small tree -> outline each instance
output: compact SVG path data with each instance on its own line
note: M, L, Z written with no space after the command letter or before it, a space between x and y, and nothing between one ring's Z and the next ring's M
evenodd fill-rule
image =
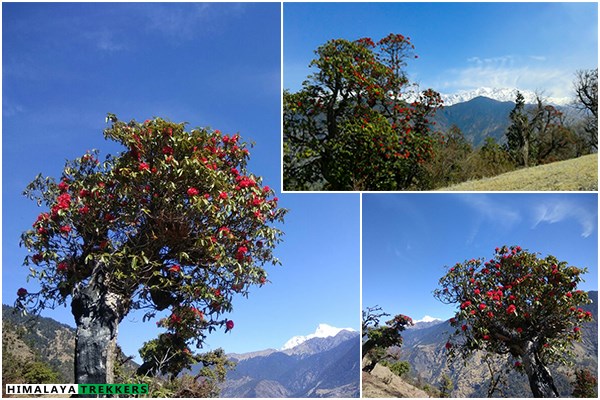
M144 319L154 318L156 311L170 310L170 315L159 324L169 329L172 335L174 352L184 352L189 341L201 348L207 334L220 327L233 329L233 321L223 318L223 314L232 310L232 298L238 293L246 296L250 287L267 283L265 263L278 263L272 252L282 233L271 224L283 220L285 210L277 208L277 200L268 186L262 186L261 178L249 173L246 168L249 152L238 135L226 135L207 129L185 130L185 124L177 124L158 118L140 123L133 121L126 123L109 114L110 126L103 132L106 138L122 144L126 150L101 162L94 151L67 163L59 181L39 175L28 187L25 194L47 208L22 236L22 243L30 253L23 261L42 288L32 294L22 287L18 292L17 306L34 311L67 303L69 298L76 323L75 383L112 383L118 325L131 309L147 309ZM175 360L183 359L167 371L174 372L191 359L179 353Z
M362 369L368 373L374 368L378 361L385 357L386 350L393 346L401 347L403 339L400 333L408 327L413 325L412 318L401 314L397 315L391 320L387 321L384 326L380 326L380 318L390 315L382 311L381 307L370 307L363 311L362 334L363 334L362 355L363 359L368 356L371 358L371 362Z
M511 123L506 132L508 150L509 149L518 164L529 168L531 156L535 154L535 146L533 129L528 116L525 110L525 103L523 95L517 90L516 99L516 103L514 109L510 112L509 116Z
M441 377L440 380L439 387L440 397L443 398L447 398L451 397L452 392L454 388L454 384L452 380L448 375L444 373Z
M573 384L573 391L572 396L578 398L598 398L597 383L597 378L593 374L593 373L586 369L580 369L575 372L575 380Z
M574 106L586 114L585 130L588 135L588 143L592 148L597 149L598 143L598 81L598 68L594 70L580 70L576 72L576 78L574 82L574 87L576 98Z
M480 350L491 354L509 355L514 369L527 374L534 397L557 397L558 393L547 366L555 362L566 361L573 341L581 338L581 324L592 319L591 313L583 311L579 306L590 302L586 293L576 288L586 270L571 266L550 255L544 258L515 246L509 247L504 246L496 249L494 258L488 261L473 259L449 268L445 276L440 279L441 289L436 289L435 296L444 303L461 305L450 325L457 328L452 339L446 345L450 359L458 355L466 359L474 352Z
M473 155L472 145L467 141L459 127L453 124L445 135L437 140L434 146L434 156L426 165L428 175L430 176L431 188L445 187L457 183L462 182L468 179L468 158Z
M429 118L442 104L439 94L430 89L414 94L404 71L408 59L414 57L414 47L409 38L399 34L390 34L376 43L368 37L352 41L342 39L330 40L315 51L317 57L309 64L317 70L303 84L303 89L296 93L284 92L284 186L291 190L321 189L334 190L382 190L406 189L412 184L422 164L431 157L434 140L431 133Z

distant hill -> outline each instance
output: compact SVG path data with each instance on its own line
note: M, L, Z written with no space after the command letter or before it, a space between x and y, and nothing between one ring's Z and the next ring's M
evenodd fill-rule
M35 361L43 363L59 374L55 383L74 383L74 362L75 340L75 329L54 319L35 315L24 315L16 311L14 307L2 304L2 332L3 360L11 359L21 364L31 363ZM130 360L124 365L128 368L135 370L139 365ZM32 383L25 380L21 383Z
M457 101L444 107L436 113L433 119L436 123L438 129L445 132L454 125L458 127L469 142L475 147L481 146L485 141L486 137L491 137L501 144L506 143L505 133L510 124L510 112L515 106L514 98L507 100L509 96L500 96L496 99L480 95L473 97L465 97L464 101ZM555 106L558 110L564 113L572 119L576 120L580 116L565 104ZM531 94L525 109L532 109L534 105L535 95Z
M403 332L404 341L400 353L400 359L410 362L411 368L410 376L414 380L426 382L431 386L437 387L443 374L448 375L454 383L454 390L451 397L487 397L487 390L489 382L489 373L480 356L476 355L465 364L458 362L451 365L447 365L444 346L450 334L455 329L447 321L430 327L418 330L407 330ZM572 388L570 384L573 380L572 371L577 367L590 369L597 377L598 371L598 291L590 291L589 296L594 303L581 307L593 313L593 321L582 326L583 337L581 342L575 343L574 348L574 367L555 366L551 368L555 383L562 397L570 397ZM531 393L526 376L512 371L508 376L509 385L505 388L504 397L531 397Z
M480 96L467 101L444 107L436 113L434 120L437 124L437 127L443 131L447 131L452 125L456 125L461 131L467 140L475 147L482 145L487 137L493 137L497 142L502 143L506 142L505 136L505 132L510 124L509 116L510 112L514 107L516 103L509 101L503 102Z
M344 330L332 337L309 339L294 347L283 351L271 350L246 354L231 354L230 358L238 363L235 369L228 373L226 380L222 387L221 397L359 397L360 380L360 339L358 333Z
M449 187L436 189L440 191L556 191L598 191L598 153L576 158L533 167L516 170L492 177L460 183Z
M3 345L10 352L24 360L31 361L38 358L54 368L60 373L61 383L73 383L74 373L74 363L75 331L72 327L58 322L50 318L19 314L13 307L2 304Z

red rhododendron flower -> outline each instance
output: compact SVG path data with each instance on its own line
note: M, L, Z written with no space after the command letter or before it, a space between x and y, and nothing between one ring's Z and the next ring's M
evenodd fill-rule
M219 198L222 199L226 199L228 198L228 194L225 192L220 192L219 194Z
M59 272L63 272L67 270L68 268L68 264L65 262L61 262L57 265L57 269Z
M37 264L43 260L43 256L41 254L37 253L32 256L32 261L36 264Z
M572 298L572 293L571 292L567 292L566 295L568 298Z
M145 163L146 162L141 162L139 165L139 169L140 171L149 170L150 168L149 164Z
M523 331L524 330L520 327L519 327L515 330L519 333L522 333Z
M237 258L240 262L248 251L248 250L246 246L241 246L237 249L236 256L236 260Z
M63 193L57 197L57 208L60 209L65 209L69 207L71 203L71 197L69 193Z
M468 301L463 302L460 307L462 309L464 309L470 306L471 306L472 303L471 302L467 300Z
M24 288L19 288L17 292L17 294L19 297L23 297L27 295L28 293L28 291Z
M466 325L462 325L461 327L462 331L466 331L467 330L467 326Z
M68 183L61 181L58 185L59 190L62 192L67 191L69 187Z
M478 307L482 312L486 307L486 305L482 303L480 303Z
M517 366L517 368L522 366L522 363L518 361L514 364L516 368Z
M164 146L162 149L162 153L166 155L172 155L173 153L173 148L169 146Z
M509 314L517 312L516 311L516 306L512 304L508 306L506 310Z
M65 225L66 226L61 226L60 230L62 233L66 233L68 234L72 230L71 226Z
M167 270L170 272L175 273L179 273L181 271L181 267L178 265L174 265L172 266Z
M87 205L83 205L85 206L79 208L79 213L83 215L89 213L90 210L88 206Z
M199 190L193 187L191 187L187 190L187 194L190 196L195 196L199 194Z
M452 346L453 345L449 342L448 341L445 345L445 347L448 351Z
M231 320L227 320L226 325L227 330L232 330L234 327L234 322Z
M574 327L573 330L575 333L579 332L580 330L580 328L578 327Z
M487 340L486 341L490 339L490 336L488 335L484 335L483 338L483 340Z

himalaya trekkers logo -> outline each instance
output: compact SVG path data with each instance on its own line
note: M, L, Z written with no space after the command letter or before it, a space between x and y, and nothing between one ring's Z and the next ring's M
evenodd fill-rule
M121 394L128 395L142 395L148 393L148 384L5 384L5 391L6 395L46 395L50 394L57 395L117 395Z

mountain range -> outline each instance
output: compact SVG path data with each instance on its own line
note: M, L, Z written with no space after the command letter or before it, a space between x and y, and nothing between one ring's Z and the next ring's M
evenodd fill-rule
M236 368L228 373L226 380L222 386L221 397L233 397L237 398L250 397L358 397L360 392L360 339L358 331L340 330L335 336L321 337L313 337L291 347L288 341L287 348L280 350L271 349L243 354L228 354L229 358L237 363Z
M449 321L437 321L439 322L422 329L408 329L403 332L403 344L399 352L401 360L408 361L411 367L410 376L412 381L426 383L431 386L438 386L443 375L448 375L454 384L453 397L486 397L490 379L488 369L480 354L474 355L467 363L457 362L450 365L446 362L445 345L449 336L454 330L450 325ZM593 321L582 325L582 341L574 343L574 366L569 368L564 366L554 366L550 368L561 397L570 397L572 391L573 371L577 368L588 368L596 377L598 372L598 291L590 291L589 296L593 301L591 305L582 306L584 310L592 312ZM507 377L508 384L503 389L503 397L531 397L531 393L526 376L512 370Z
M537 95L536 93L532 91L513 88L496 88L483 87L475 89L459 91L453 94L441 94L441 96L445 106L451 106L460 103L466 102L477 97L484 97L501 102L515 102L517 89L523 96L526 104L535 104ZM566 106L573 100L567 97L545 97L542 92L541 97L548 103L557 106Z
M446 132L454 125L460 129L466 139L475 147L481 146L485 141L487 137L491 137L497 142L501 144L506 142L505 132L510 124L509 114L515 106L516 89L500 89L480 88L475 90L459 92L452 95L442 95L444 102L444 107L435 114L433 119L439 131ZM567 98L546 98L542 96L543 100L548 104L554 105L558 110L564 113L571 119L575 120L580 117L569 105L572 101ZM522 90L527 108L531 108L537 103L535 92Z

